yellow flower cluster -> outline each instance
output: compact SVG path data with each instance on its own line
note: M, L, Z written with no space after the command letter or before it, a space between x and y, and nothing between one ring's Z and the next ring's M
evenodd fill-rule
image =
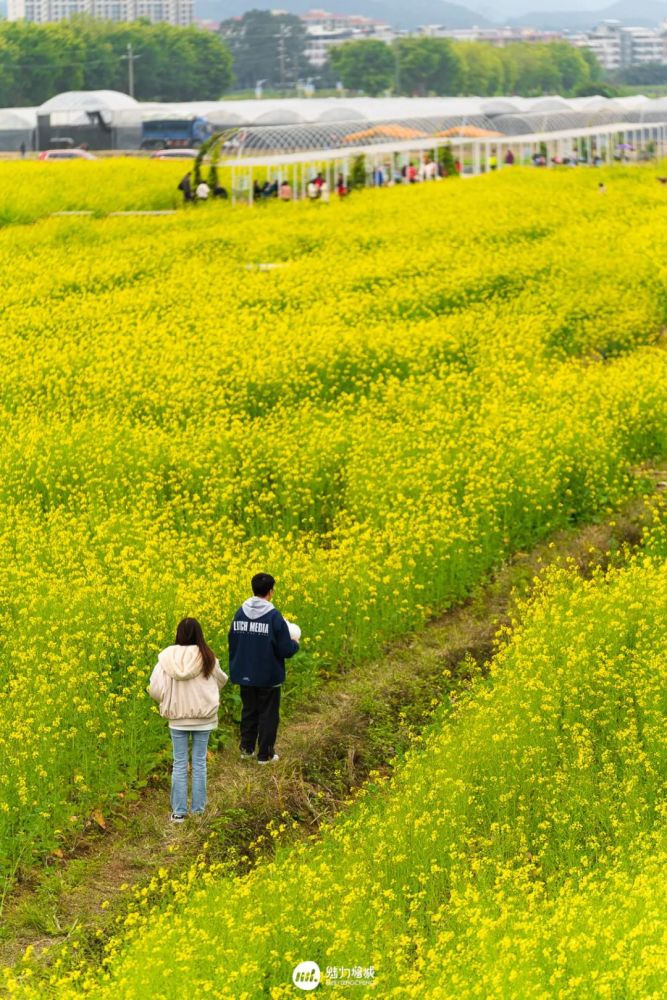
M113 211L174 209L183 201L177 186L179 181L191 167L191 163L135 159L113 159L96 161L33 161L0 163L0 221L4 224L32 222L56 212L89 211L97 215L105 215Z
M269 995L276 1000L293 995L292 970L302 960L316 961L322 970L374 970L366 985L381 997L520 998L663 997L667 976L665 905L667 732L664 725L667 643L663 624L667 602L667 532L658 524L649 549L623 566L584 581L573 569L553 570L532 602L522 608L511 636L495 659L489 679L478 679L464 699L451 704L446 696L431 725L396 767L391 780L371 783L353 806L324 831L321 841L280 850L276 858L241 878L193 866L162 910L145 909L141 899L107 946L101 969L52 974L50 990L62 1000L88 993L97 999L212 995L220 1000ZM28 980L7 976L18 996L36 997Z
M0 231L0 267L3 276L0 480L0 713L0 874L50 849L95 806L148 770L164 740L164 729L145 693L147 673L183 614L197 614L218 654L223 656L228 622L258 568L271 570L278 579L277 604L304 627L304 649L289 681L298 696L340 665L373 654L385 639L417 627L434 611L461 599L498 561L557 526L611 509L635 488L628 466L664 449L667 405L666 355L656 341L665 321L667 208L651 171L617 171L606 200L597 196L589 174L509 173L475 181L369 193L340 204L265 207L223 213L218 205L164 219L54 220ZM101 199L112 168L123 203L152 196L139 164L78 164L99 172L100 188L82 193ZM56 206L64 172L29 163L1 171L43 169L43 192Z

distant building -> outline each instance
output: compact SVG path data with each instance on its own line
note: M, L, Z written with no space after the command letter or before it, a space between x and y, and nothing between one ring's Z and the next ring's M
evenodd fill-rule
M306 57L313 67L320 68L326 64L330 48L350 41L373 39L389 43L397 34L388 24L378 20L358 15L340 15L321 10L310 10L299 18L306 28L307 38Z
M8 20L13 21L23 20L37 23L60 22L76 15L87 15L98 19L119 22L130 22L142 17L153 23L166 23L179 26L190 26L193 22L193 14L194 0L8 0Z
M440 25L425 25L418 28L418 35L425 37L448 38L454 41L475 42L486 42L495 46L499 47L516 42L530 42L541 43L562 40L564 36L562 32L548 31L542 31L531 28L513 27L485 28L475 27L455 29Z
M592 32L573 36L570 41L577 46L587 48L593 52L604 70L613 71L647 63L667 63L667 24L663 24L658 30L640 27L626 26L616 20L607 20L598 25Z
M614 71L620 69L622 65L621 54L621 23L617 21L605 21L596 27L593 31L576 36L573 40L575 45L589 49L596 57L601 66L608 71Z
M576 47L588 48L593 52L604 69L611 71L642 64L667 62L667 21L658 29L628 26L617 20L605 20L591 32L574 34L565 32L541 31L530 28L513 27L452 29L442 25L424 25L419 28L419 34L426 37L445 37L455 41L484 42L500 47L515 42L540 42L566 41Z
M650 63L664 62L664 39L658 31L640 27L629 27L621 28L621 63L626 66L639 65Z

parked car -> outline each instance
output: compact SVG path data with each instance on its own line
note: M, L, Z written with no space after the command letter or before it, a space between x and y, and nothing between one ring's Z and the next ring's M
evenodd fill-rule
M85 149L71 148L73 149L53 149L40 152L38 159L46 161L61 160L94 160L98 158Z
M198 150L191 148L178 148L176 149L164 149L153 152L150 157L151 159L170 160L190 160L195 158L198 154Z

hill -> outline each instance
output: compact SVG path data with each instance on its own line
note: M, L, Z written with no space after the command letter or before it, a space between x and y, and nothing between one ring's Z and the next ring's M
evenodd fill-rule
M336 0L335 4L323 5L326 10L330 5L339 14L358 14L384 21L396 27L413 28L425 24L443 24L454 29L476 26L488 26L492 23L481 14L461 5L440 0L416 0L408 5L398 0ZM254 3L250 0L195 0L195 13L197 17L215 20L221 20L242 14L253 7L260 9L275 9L276 5L268 0L258 0ZM302 14L318 6L315 0L287 0L279 7L293 14Z

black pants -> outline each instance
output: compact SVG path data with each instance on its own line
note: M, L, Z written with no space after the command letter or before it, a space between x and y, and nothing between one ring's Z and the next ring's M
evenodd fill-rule
M267 760L273 758L275 741L279 723L280 687L255 687L240 685L240 692L243 706L240 727L241 749L253 753L258 742L258 759Z

